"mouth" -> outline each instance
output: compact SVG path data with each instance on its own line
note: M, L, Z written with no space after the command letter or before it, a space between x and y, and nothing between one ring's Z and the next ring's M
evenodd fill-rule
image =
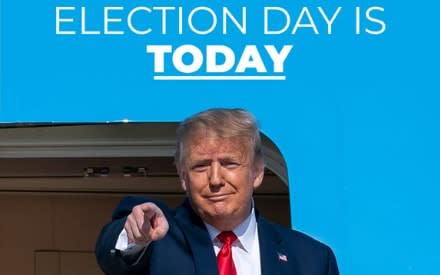
M206 199L213 202L218 202L226 200L231 194L217 194L213 195L205 196Z

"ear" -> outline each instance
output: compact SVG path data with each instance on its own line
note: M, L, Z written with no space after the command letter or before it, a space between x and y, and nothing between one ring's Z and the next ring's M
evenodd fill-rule
M257 160L257 162L255 165L254 169L253 182L253 186L254 190L258 188L262 183L264 176L264 164L263 160Z
M186 181L187 177L186 174L182 169L178 169L179 179L182 189L186 192L187 190L187 179Z

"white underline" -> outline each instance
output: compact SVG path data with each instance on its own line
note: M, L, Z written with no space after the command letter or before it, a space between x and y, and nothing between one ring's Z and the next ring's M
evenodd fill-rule
M287 76L283 75L276 76L274 75L264 75L266 76L252 75L241 76L235 75L220 75L212 76L204 75L206 76L190 75L155 75L153 80L285 80Z

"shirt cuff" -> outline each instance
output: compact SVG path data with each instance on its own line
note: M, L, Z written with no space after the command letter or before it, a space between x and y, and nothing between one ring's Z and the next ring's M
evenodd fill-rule
M124 255L131 255L136 254L143 250L146 247L135 243L129 243L128 240L127 231L126 233L125 227L120 233L116 242L115 249L119 250Z

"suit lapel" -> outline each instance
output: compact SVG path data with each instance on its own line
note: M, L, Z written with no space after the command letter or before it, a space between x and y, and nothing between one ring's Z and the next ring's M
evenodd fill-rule
M261 275L286 274L292 275L299 274L297 267L296 260L293 255L289 255L283 244L282 237L274 228L271 224L257 214L257 219L259 239L260 251L261 271Z
M202 221L193 211L190 206L188 201L186 200L183 205L176 209L175 217L186 238L188 245L189 246L193 256L197 274L203 275L206 274L218 274L216 258L211 239Z

